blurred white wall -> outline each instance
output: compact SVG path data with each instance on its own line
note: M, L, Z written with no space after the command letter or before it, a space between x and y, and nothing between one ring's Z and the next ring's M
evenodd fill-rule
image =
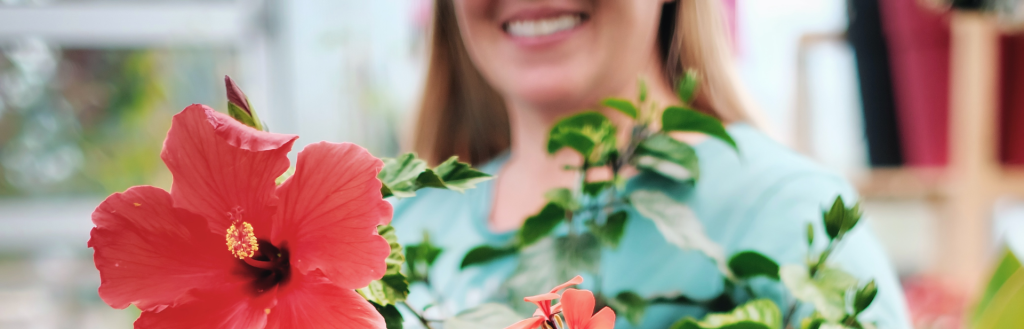
M801 37L813 34L836 34L844 32L847 25L846 0L740 0L738 8L738 49L740 74L750 92L769 120L772 129L784 143L794 146L798 128L796 124L798 50ZM824 42L809 48L805 65L808 73L810 125L811 151L816 160L835 171L850 175L864 170L866 165L865 146L855 64L851 48L845 42Z
M398 151L398 125L415 102L422 81L422 38L426 22L424 10L430 2L421 0L190 0L0 0L0 65L6 57L32 50L54 63L61 63L62 49L77 49L97 54L105 51L146 50L173 55L163 69L177 71L171 81L161 81L165 98L160 106L178 110L193 102L202 102L225 111L221 75L230 74L237 80L272 131L301 135L292 156L305 145L320 140L357 142L379 156L392 156ZM42 190L17 197L0 197L0 329L130 328L136 311L113 310L96 296L100 278L92 263L91 250L86 248L91 224L91 212L105 195L56 195ZM31 86L44 95L61 86L62 75L50 72ZM5 109L4 96L26 93L8 90L23 85L0 75L0 120ZM20 115L37 115L40 109L26 107ZM67 106L51 111L45 101L41 110L64 113Z
M281 118L282 131L298 133L302 136L295 148L320 140L355 142L372 149L395 152L397 145L394 116L404 116L416 100L422 79L423 63L420 39L424 36L423 21L418 18L427 2L411 0L344 1L329 0L280 1L281 19L279 52L285 102L274 115Z

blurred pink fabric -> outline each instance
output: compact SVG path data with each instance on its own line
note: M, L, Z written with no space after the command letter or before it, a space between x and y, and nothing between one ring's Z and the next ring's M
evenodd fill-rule
M1002 95L1001 99L1002 113L1002 134L1001 153L1004 163L1012 165L1024 165L1024 129L1020 129L1024 126L1024 61L1019 60L1024 57L1024 34L1004 36L1002 43L1002 67L1000 71L1002 75Z
M737 35L737 0L723 0L724 5L726 13L726 20L728 31L735 54L738 55L740 51L739 46Z
M925 167L943 166L947 163L948 143L950 36L950 29L947 15L931 11L922 7L914 0L880 0L884 31L889 46L898 123L900 130L905 161L908 166Z
M902 283L913 325L917 328L938 329L963 329L964 316L968 309L968 300L964 295L951 290L939 279L926 276L921 276L908 279Z

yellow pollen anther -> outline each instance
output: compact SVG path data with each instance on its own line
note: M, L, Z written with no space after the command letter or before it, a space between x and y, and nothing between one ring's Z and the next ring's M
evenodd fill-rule
M267 308L264 310L266 314L270 314L271 313L271 309L269 308Z
M226 240L228 249L236 258L243 259L252 257L258 249L258 245L253 228L248 222L235 222L227 229Z
M142 205L139 203L133 203L135 207L139 207Z

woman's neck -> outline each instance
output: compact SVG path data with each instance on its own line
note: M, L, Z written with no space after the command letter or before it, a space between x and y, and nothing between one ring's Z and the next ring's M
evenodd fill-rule
M562 108L548 108L538 105L513 101L507 104L512 138L510 148L512 157L510 161L523 166L534 167L538 172L556 168L555 172L562 172L565 164L578 165L580 161L580 156L567 149L550 156L547 152L547 140L550 129L558 120L586 109L598 109L607 116L619 128L620 140L628 137L632 119L620 113L600 105L600 98L570 109ZM653 104L660 108L680 104L673 89L663 77L663 68L656 54L652 52L653 56L649 66L639 74L647 86L648 92L647 104ZM613 97L636 101L638 93L638 79L633 79L630 83L626 83L617 91L604 97Z
M508 106L511 132L511 157L499 174L490 223L492 230L501 232L517 229L525 219L540 209L545 203L543 195L547 190L558 187L572 187L578 180L577 172L563 170L567 166L578 166L581 162L581 156L571 149L564 149L554 154L547 154L547 140L550 129L561 118L586 108L596 109L601 107L596 99L593 104L583 106L579 109L560 109L542 108L517 102L510 102ZM648 104L655 104L659 107L678 104L678 100L666 81L662 78L660 64L648 70L642 75L648 87ZM628 138L632 121L624 115L613 110L602 110L619 128L620 141ZM637 98L638 85L636 81L623 85L622 90L607 96L633 100ZM590 177L606 176L599 173L592 173Z

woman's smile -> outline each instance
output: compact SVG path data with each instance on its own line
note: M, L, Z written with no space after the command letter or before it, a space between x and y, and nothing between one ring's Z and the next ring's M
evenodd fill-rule
M572 29L580 25L583 21L583 14L564 14L558 16L538 19L524 20L517 20L505 24L505 31L514 37L536 37L545 36Z
M589 20L589 15L583 12L578 12L558 10L535 10L517 14L511 19L504 21L502 28L507 35L518 45L528 47L535 47L557 43L570 37L575 32L584 27Z

